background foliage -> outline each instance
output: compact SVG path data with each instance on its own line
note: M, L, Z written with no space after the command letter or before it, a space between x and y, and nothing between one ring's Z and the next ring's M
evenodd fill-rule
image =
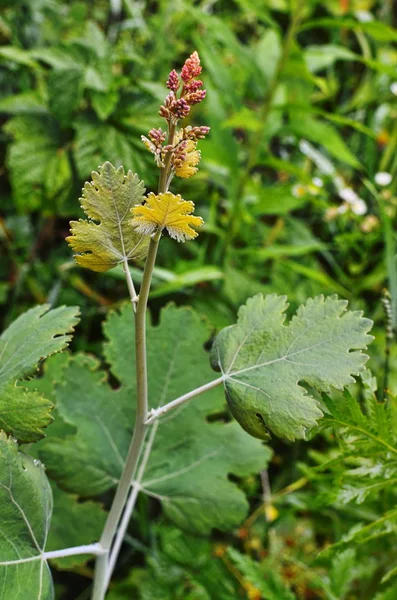
M391 0L262 1L120 1L2 0L0 22L1 135L0 300L3 329L33 304L79 305L83 316L72 349L101 354L101 320L127 298L121 268L100 275L76 268L65 241L69 220L83 217L77 199L91 171L107 160L137 172L149 190L155 190L157 173L139 137L161 121L156 112L166 92L164 82L171 67L179 68L187 55L197 48L202 60L208 96L193 118L212 127L210 136L201 143L203 163L195 179L175 182L175 192L194 202L205 223L195 244L179 245L166 238L162 241L151 298L154 325L168 301L192 306L198 315L206 315L202 338L235 321L238 306L257 292L288 294L292 312L310 296L337 293L374 320L376 340L370 347L369 372L343 399L337 394L323 400L328 415L309 443L272 442L273 458L261 477L236 469L228 478L248 496L250 517L237 528L197 538L155 500L143 495L131 526L110 598L266 599L390 600L396 597L396 437L395 430L397 287L395 240L397 147L396 9ZM104 518L101 504L55 489L52 548L94 537ZM78 556L76 562L54 564L58 599L86 598L92 564ZM40 453L57 438L68 444L77 427L61 402ZM61 521L56 522L57 505L87 524L83 539L66 540ZM53 357L41 385L49 390L61 371L83 368L67 358ZM103 378L98 364L87 358L84 376ZM103 487L99 500L106 507L110 499ZM98 514L94 523L82 514ZM250 440L241 434L241 449ZM110 330L114 317L111 312L106 327ZM133 273L139 282L139 263Z

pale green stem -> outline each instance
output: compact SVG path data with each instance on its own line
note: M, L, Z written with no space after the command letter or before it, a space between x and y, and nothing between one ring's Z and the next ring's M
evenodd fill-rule
M146 433L145 422L147 418L148 410L147 385L146 344L146 311L153 269L155 262L159 240L162 233L158 232L150 241L146 262L135 315L136 381L136 399L137 405L134 432L123 472L100 540L101 546L105 548L107 553L97 558L92 600L103 600L107 589L107 577L109 554L114 537L127 500L132 480L133 480Z
M129 261L125 258L123 262L123 268L126 278L127 285L134 312L135 314L136 310L136 305L138 301L139 298L136 292L134 285L129 268L128 262Z
M30 562L42 560L50 560L55 558L59 558L72 556L86 554L100 555L106 553L99 543L72 547L54 551L42 552L42 553L32 557L0 562L0 566L13 566Z
M106 551L100 544L96 543L96 544L85 545L74 547L53 551L44 552L42 556L46 560L84 554L103 555Z
M132 489L125 508L122 519L120 523L110 555L106 578L106 587L109 584L126 531L132 515L139 492L141 489L141 484L157 431L158 427L158 423L155 423L151 429L150 435L146 445L144 454L135 479L132 484Z
M108 584L109 556L113 541L117 533L118 526L127 501L132 481L133 481L147 430L145 423L148 415L148 394L146 348L146 317L147 305L154 266L161 234L161 229L153 235L150 241L140 291L136 305L135 320L136 379L136 416L133 436L122 475L99 543L107 553L97 558L93 588L92 600L104 600ZM159 193L166 192L172 154L170 151L165 158L165 167L161 170L159 184ZM134 308L136 295L129 272L128 265L124 265L128 288ZM176 128L175 124L170 124L169 131L168 143L173 145ZM113 560L117 560L117 554Z
M217 379L210 382L183 395L161 407L153 409L149 412L147 422L146 420L146 425L149 425L165 414L169 411L200 394L205 392L219 385L225 381L225 376L223 375Z

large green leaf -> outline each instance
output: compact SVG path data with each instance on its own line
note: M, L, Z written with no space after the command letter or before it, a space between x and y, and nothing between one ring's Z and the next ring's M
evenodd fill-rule
M25 115L17 116L9 120L4 127L5 131L13 138L7 149L7 166L9 170L13 194L13 199L17 209L24 212L36 210L42 207L45 200L45 183L48 165L59 148L59 133L57 124L48 114L43 115Z
M17 382L33 372L41 360L65 348L70 341L74 326L78 323L78 309L74 307L59 307L50 311L48 305L41 305L31 309L16 319L0 337L0 426L5 432L14 436L21 442L29 442L38 440L44 435L42 429L52 421L50 414L52 403L47 400L30 385L27 391L25 384Z
M322 415L317 402L301 384L304 383L318 391L327 391L332 387L339 389L354 381L353 376L360 372L368 357L358 350L364 348L373 338L367 334L373 322L362 317L362 312L346 311L347 302L334 296L325 299L321 296L308 300L291 320L288 326L284 325L287 302L284 296L258 294L241 307L237 324L226 328L217 335L212 351L212 362L214 369L222 371L227 399L233 414L245 430L256 437L267 439L269 430L278 436L289 439L304 438L306 430L314 425Z
M63 126L69 125L72 113L77 107L81 99L83 90L83 71L78 68L72 68L68 69L53 70L48 79L49 106L51 111L59 120Z
M42 465L18 451L17 444L0 432L0 554L0 600L26 600L34 596L35 600L52 600L54 596L51 575L43 553L45 547L52 510L52 493Z
M271 452L259 442L247 437L235 422L208 422L207 417L222 412L225 406L221 390L213 389L165 418L151 434L152 452L140 485L143 492L161 501L165 512L180 526L202 533L207 532L213 527L228 529L239 523L246 514L248 506L244 494L228 475L245 476L265 468ZM39 454L51 476L58 480L62 487L83 496L95 495L115 486L121 473L131 436L134 417L135 383L133 325L131 306L126 306L119 314L111 313L105 325L105 333L108 340L105 349L106 358L111 365L113 375L122 383L117 390L106 382L106 374L98 369L99 363L90 357L79 356L70 360L63 372L63 384L55 390L56 407L63 421L76 428L76 434L67 431L62 435L50 436L39 444ZM171 306L163 309L159 326L148 325L148 352L149 394L151 406L157 407L211 380L211 372L203 346L211 334L211 327L202 321L193 310ZM50 361L46 377L51 377Z
M71 235L66 239L76 253L75 258L78 265L97 271L106 271L126 260L134 260L145 257L147 250L149 237L137 234L131 225L131 207L143 203L145 190L143 182L138 179L137 175L129 171L126 175L122 167L116 169L110 162L106 162L98 171L92 173L92 183L87 182L84 187L81 205L89 220L71 221Z

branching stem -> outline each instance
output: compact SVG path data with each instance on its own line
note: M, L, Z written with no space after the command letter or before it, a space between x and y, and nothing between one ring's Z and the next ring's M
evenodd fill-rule
M158 427L158 423L155 423L151 429L149 438L146 444L145 450L138 471L136 478L133 482L132 487L114 542L110 555L106 577L106 587L108 586L111 578L126 531L132 515L139 492L141 488L141 484L157 431Z
M46 560L71 556L85 554L102 555L107 551L98 543L95 544L85 545L63 549L55 551L44 552L42 556Z
M195 389L185 394L170 402L163 406L156 409L152 409L149 413L145 424L149 425L168 412L173 409L198 395L219 385L225 381L225 377L223 374L221 377Z
M138 295L137 295L131 275L129 268L128 262L129 261L125 258L123 262L123 268L126 278L127 285L129 292L130 298L132 303L134 314L136 311L136 305L139 299Z

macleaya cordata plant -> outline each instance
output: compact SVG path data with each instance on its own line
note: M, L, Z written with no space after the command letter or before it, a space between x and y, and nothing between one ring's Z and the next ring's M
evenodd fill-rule
M104 599L139 492L161 501L165 514L180 527L199 533L208 533L212 527L227 530L239 524L248 510L245 496L228 475L245 476L264 468L271 454L262 441L273 435L290 440L303 438L322 416L321 405L314 395L351 384L368 359L361 351L373 339L367 334L372 323L359 312L346 311L347 302L334 296L309 299L286 324L287 298L275 295L251 297L239 311L237 323L219 332L212 345L211 366L219 375L211 378L202 348L211 331L193 310L170 305L161 312L159 325L153 327L146 311L159 242L165 234L181 243L196 239L204 220L194 214L194 204L169 190L174 177L190 178L197 172L200 159L199 141L209 133L209 127L182 125L194 105L205 99L199 57L196 51L186 61L179 75L174 69L167 80L169 93L159 112L167 127L152 130L142 139L159 170L158 193L148 193L137 175L106 162L84 186L81 205L89 220L72 221L69 241L79 265L101 273L122 264L132 305L108 316L105 325L105 358L120 385L117 390L109 386L97 360L88 355L50 357L40 380L24 380L42 359L64 348L77 321L77 309L36 307L18 319L0 338L0 423L1 427L0 498L3 514L0 544L0 599L25 600L32 592L37 600L52 600L53 592L47 561L78 555L97 555L92 600ZM52 401L56 407L57 428L37 445L37 455L45 464L47 473L62 489L85 498L117 488L98 542L64 549L46 550L51 538L52 493L42 464L20 452L18 444L38 441L51 420ZM207 415L222 413L223 387L231 413L251 438L234 422L208 422ZM145 260L141 285L137 292L128 262ZM188 402L202 393L203 399Z

